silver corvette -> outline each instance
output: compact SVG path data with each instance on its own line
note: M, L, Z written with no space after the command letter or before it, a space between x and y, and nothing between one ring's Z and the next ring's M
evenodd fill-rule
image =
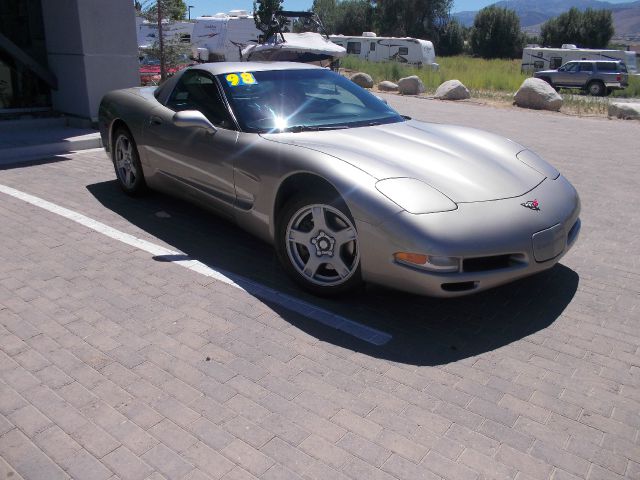
M103 144L112 157L119 185L127 194L138 195L148 187L180 196L237 222L244 229L273 244L285 271L304 288L320 295L342 293L368 282L430 296L452 297L477 292L553 267L575 242L580 229L580 202L576 190L555 168L528 149L512 141L486 132L455 126L424 123L401 116L380 99L333 72L301 63L205 63L185 69L157 88L134 88L109 92L101 101L99 119Z

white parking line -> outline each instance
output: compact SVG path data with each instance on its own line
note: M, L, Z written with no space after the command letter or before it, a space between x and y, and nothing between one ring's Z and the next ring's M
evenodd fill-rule
M364 325L316 306L310 303L296 298L238 275L214 269L197 260L189 259L184 253L172 250L126 233L83 215L40 198L1 184L0 185L1 192L68 219L109 237L149 253L154 256L183 258L172 262L185 268L235 287L263 300L279 305L331 328L339 330L354 337L375 345L383 345L389 342L392 338L390 334Z

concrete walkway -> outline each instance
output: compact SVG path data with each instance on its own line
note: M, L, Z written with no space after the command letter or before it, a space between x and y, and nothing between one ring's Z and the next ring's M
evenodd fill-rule
M60 117L58 118L49 118L22 120L0 121L0 165L4 165L39 159L46 157L100 147L102 146L99 132L94 129L71 127L67 118Z

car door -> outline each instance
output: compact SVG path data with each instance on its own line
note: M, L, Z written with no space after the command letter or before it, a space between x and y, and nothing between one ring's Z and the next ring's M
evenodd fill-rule
M569 62L560 68L559 68L557 73L553 79L553 84L561 86L576 86L576 81L575 76L578 70L579 64L575 62Z
M574 75L575 81L575 86L586 87L591 80L594 74L594 67L592 62L583 62L578 64L579 65L578 72Z
M195 69L184 72L165 104L153 109L147 121L144 135L148 158L156 174L163 178L164 182L184 195L206 201L207 205L226 213L231 213L235 197L235 190L233 178L233 159L237 146L238 132L227 108L215 79L207 72ZM204 114L215 127L215 131L202 128L176 126L173 122L173 116L177 111L197 110Z

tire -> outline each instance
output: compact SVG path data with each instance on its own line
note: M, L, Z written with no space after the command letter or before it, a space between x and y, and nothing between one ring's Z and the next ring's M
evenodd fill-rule
M605 87L604 83L600 81L591 81L587 86L587 91L590 95L595 96L603 96L606 90Z
M288 275L302 288L320 296L334 296L355 290L362 285L359 244L357 230L352 216L342 198L311 192L305 195L296 196L287 202L281 211L276 229L276 249L279 259Z
M144 193L147 189L143 171L135 141L129 130L123 127L119 127L115 132L112 153L112 159L117 179L121 189L127 194L132 196L136 196Z

